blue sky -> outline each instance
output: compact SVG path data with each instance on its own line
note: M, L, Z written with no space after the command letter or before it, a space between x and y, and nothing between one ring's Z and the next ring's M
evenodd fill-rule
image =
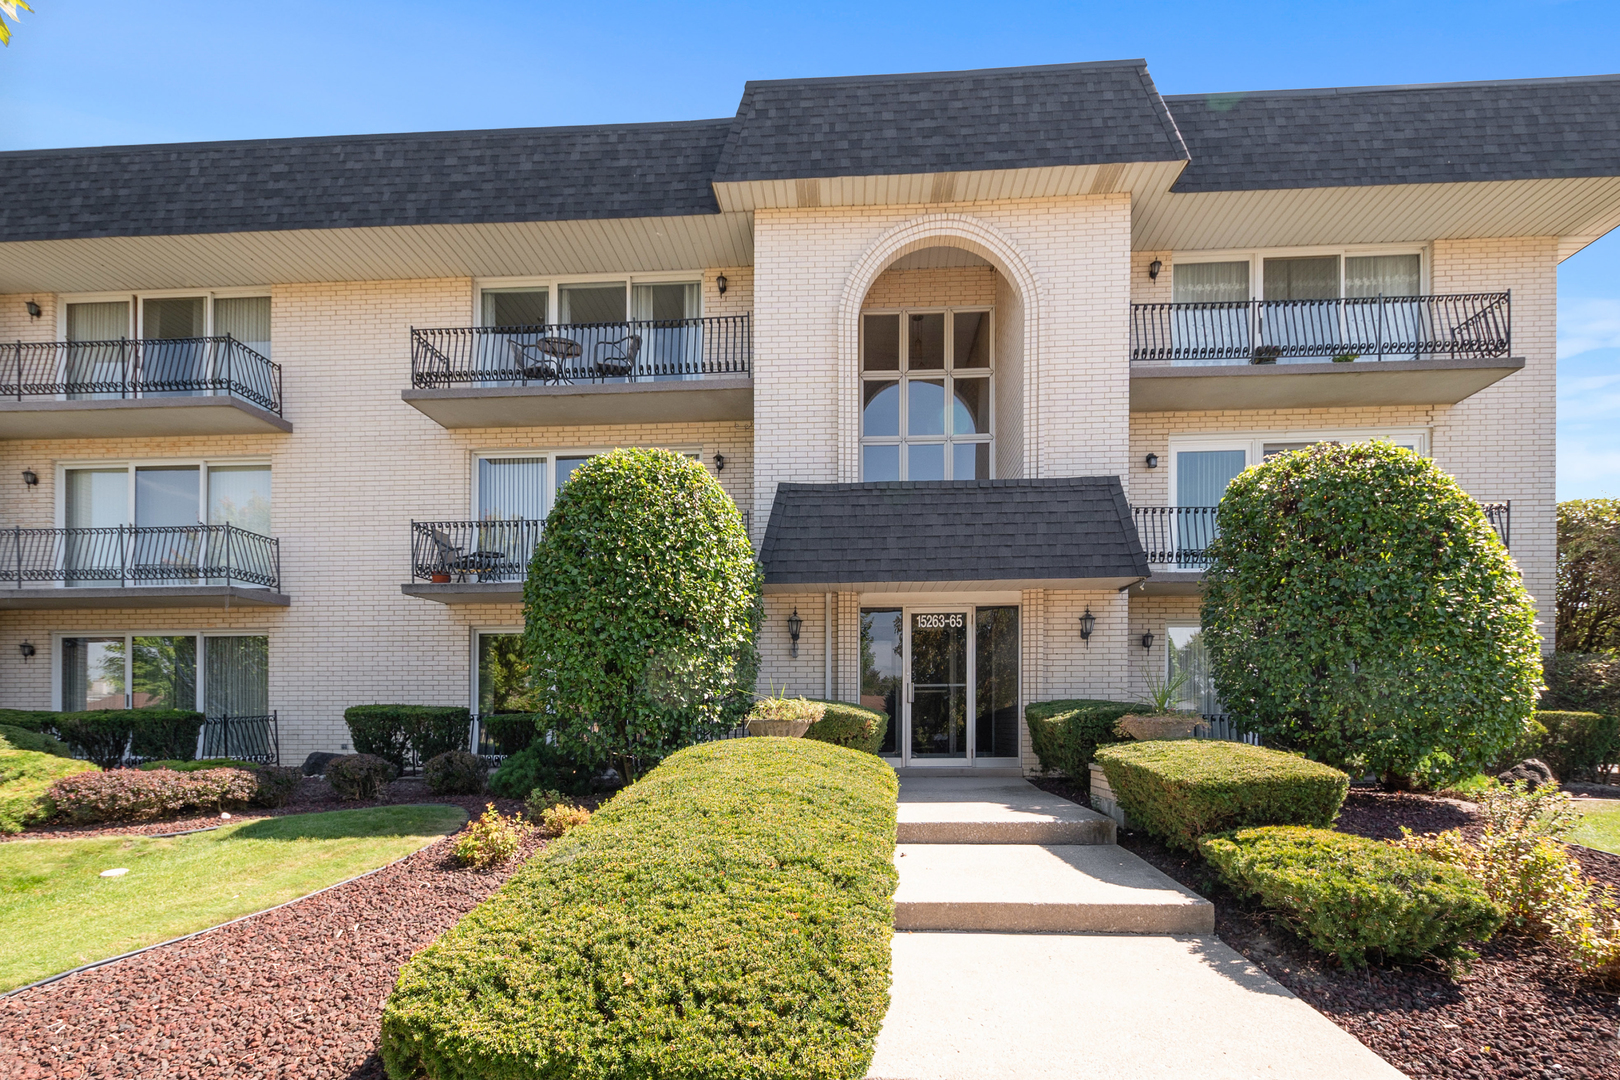
M370 132L686 119L731 115L745 80L1017 65L1143 57L1165 93L1576 75L1620 72L1620 5L1610 0L1479 0L1475 2L1107 3L986 2L763 4L721 2L595 4L351 2L294 5L230 0L136 4L106 0L32 0L7 50L0 50L0 149ZM1567 260L1560 272L1559 497L1620 496L1620 233Z

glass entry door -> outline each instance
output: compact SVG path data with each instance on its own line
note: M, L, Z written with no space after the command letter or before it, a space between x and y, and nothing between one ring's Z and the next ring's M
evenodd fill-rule
M969 657L968 612L912 612L908 621L910 662L908 702L908 749L910 759L964 759L968 756L967 707L969 688Z

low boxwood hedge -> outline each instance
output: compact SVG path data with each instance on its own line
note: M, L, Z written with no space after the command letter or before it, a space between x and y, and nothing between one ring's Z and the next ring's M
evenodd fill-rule
M831 701L813 701L824 708L822 716L811 725L803 737L875 754L881 749L887 730L889 719L885 712L873 710L852 703Z
M372 704L346 708L344 715L356 754L374 755L390 762L399 770L404 770L412 750L420 763L452 750L467 750L471 720L471 712L467 707Z
M705 744L679 751L517 872L503 888L405 966L383 1012L380 1052L390 1077L570 1078L691 1077L772 1080L864 1077L888 999L897 780L892 768L870 755L806 739L749 738Z
M1031 735L1031 744L1044 772L1063 774L1078 782L1080 786L1089 790L1089 767L1099 746L1114 744L1122 740L1113 730L1122 717L1134 713L1153 712L1151 706L1106 700L1070 699L1031 703L1025 707L1025 719Z
M95 710L76 712L50 712L19 710L0 710L0 723L54 736L69 746L75 755L88 759L103 768L114 768L122 763L126 750L137 758L188 760L194 757L200 731L204 721L204 714L191 710L140 709L136 710Z
M1348 777L1337 769L1294 755L1241 743L1213 740L1160 740L1101 747L1096 755L1121 806L1137 826L1173 847L1192 850L1203 835L1244 827L1270 825L1330 825L1348 792Z
M20 832L27 825L45 821L55 815L56 807L49 794L50 786L58 780L81 773L98 771L96 766L89 762L46 753L12 748L0 743L0 833Z
M1472 958L1464 943L1487 941L1502 924L1503 912L1463 870L1424 855L1365 838L1323 829L1272 826L1247 829L1205 838L1199 847L1233 889L1256 898L1318 950L1336 958L1347 967L1364 966L1369 958L1410 962L1430 956L1446 959Z

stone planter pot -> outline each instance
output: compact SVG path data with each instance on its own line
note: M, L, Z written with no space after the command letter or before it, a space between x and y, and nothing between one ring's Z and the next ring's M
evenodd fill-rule
M767 736L797 738L803 737L813 722L812 720L775 721L771 720L749 719L746 725L749 736Z
M1159 715L1125 715L1118 723L1118 729L1138 741L1192 739L1196 727L1203 719L1197 714L1184 712Z

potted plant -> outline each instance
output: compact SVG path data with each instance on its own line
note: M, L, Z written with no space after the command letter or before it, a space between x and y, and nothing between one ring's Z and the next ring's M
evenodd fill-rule
M1338 363L1349 363L1358 360L1360 355L1359 353L1345 353L1333 357L1331 362Z
M451 579L451 575L447 572L440 571L436 571L431 574L431 582L435 584L443 584L450 583Z
M749 736L802 737L815 722L825 714L825 705L807 700L803 697L791 698L785 697L785 686L783 692L760 698L753 707L745 723Z
M1181 671L1161 681L1149 676L1146 703L1152 706L1151 714L1128 714L1117 721L1116 732L1120 735L1143 741L1159 739L1187 739L1192 737L1196 727L1203 721L1199 713L1179 707L1188 677L1187 672Z
M1251 364L1274 364L1283 352L1279 345L1262 345L1254 348L1251 357Z

